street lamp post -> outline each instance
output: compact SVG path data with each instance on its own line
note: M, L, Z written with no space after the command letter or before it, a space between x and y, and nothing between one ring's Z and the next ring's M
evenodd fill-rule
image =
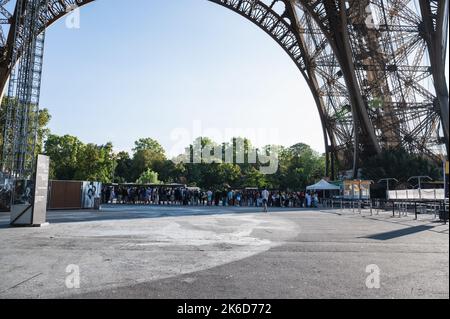
M422 187L421 188L422 182L422 180L426 179L432 181L433 179L431 177L427 176L413 176L415 177L411 177L408 181L409 183L412 179L413 180L417 179L418 181L418 185L420 190Z
M385 179L381 179L377 182L379 183L386 182L387 186L387 191L391 190L390 189L389 184L390 181L394 181L398 183L399 181L395 178L383 178Z

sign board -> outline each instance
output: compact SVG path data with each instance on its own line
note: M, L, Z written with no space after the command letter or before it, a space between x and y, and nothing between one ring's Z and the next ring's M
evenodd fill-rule
M360 198L365 200L370 199L370 195L371 183L373 182L369 181L361 181L360 184Z
M11 225L16 226L41 226L46 224L47 203L49 176L49 168L50 160L48 156L39 155L36 164L36 172L34 181L24 180L19 180L15 182L13 198L13 203L11 209Z
M95 207L95 200L96 198L100 198L101 196L102 183L98 182L83 182L82 195L82 208L85 209L94 209Z
M343 192L344 198L347 199L352 199L354 197L353 188L353 181L344 181Z
M49 180L49 172L50 160L48 156L38 155L36 170L35 185L34 193L33 210L33 225L40 225L46 223L47 207L47 203Z
M370 197L371 181L353 180L348 180L344 181L344 199L358 200L362 199L365 200L370 199Z

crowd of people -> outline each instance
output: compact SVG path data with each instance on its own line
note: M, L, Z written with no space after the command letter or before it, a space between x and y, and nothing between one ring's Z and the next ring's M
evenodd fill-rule
M318 193L303 192L287 192L281 191L252 189L236 190L231 189L216 191L185 187L143 186L138 186L120 185L116 186L106 185L102 188L101 195L103 204L125 204L148 205L198 206L226 206L249 207L262 207L266 205L269 207L304 208L317 207L320 201L320 197Z

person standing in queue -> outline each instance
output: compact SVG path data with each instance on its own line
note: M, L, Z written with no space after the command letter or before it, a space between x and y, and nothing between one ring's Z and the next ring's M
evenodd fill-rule
M264 189L261 194L263 203L264 213L268 213L268 202L270 194L266 187Z

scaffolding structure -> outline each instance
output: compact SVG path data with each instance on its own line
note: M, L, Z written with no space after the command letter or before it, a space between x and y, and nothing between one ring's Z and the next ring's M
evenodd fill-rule
M2 172L10 181L19 180L26 180L32 177L34 170L36 150L36 142L38 137L39 117L39 104L45 37L45 28L41 18L48 8L48 0L18 0L16 6L15 19L13 27L14 35L11 64L13 64L9 82L6 100L6 115L3 135Z

